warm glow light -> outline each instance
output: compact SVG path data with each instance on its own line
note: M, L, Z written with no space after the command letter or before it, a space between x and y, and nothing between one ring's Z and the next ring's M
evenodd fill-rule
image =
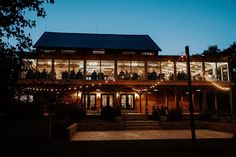
M138 94L136 92L135 94L135 98L138 98Z
M116 93L116 97L118 98L119 97L119 93Z
M101 93L97 93L97 97L100 98L101 97Z
M217 88L224 91L229 91L231 89L228 87L224 87L214 82L211 83Z
M78 98L81 98L82 93L80 92L78 92Z

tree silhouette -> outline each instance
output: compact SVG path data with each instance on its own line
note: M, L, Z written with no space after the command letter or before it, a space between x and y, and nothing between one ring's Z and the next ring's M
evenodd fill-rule
M218 47L217 45L212 45L214 46L209 46L207 50L204 50L202 54L206 57L219 57L221 51Z
M4 111L9 104L13 102L14 95L16 92L16 83L19 75L19 71L21 67L22 62L19 56L18 57L19 53L31 49L32 45L32 40L29 32L25 30L30 29L36 26L36 23L34 19L30 19L26 18L26 13L31 12L35 13L39 17L45 18L46 13L43 7L45 3L53 4L55 0L1 0L0 3L0 75L0 93L1 91L0 98L1 102L0 107L0 113Z

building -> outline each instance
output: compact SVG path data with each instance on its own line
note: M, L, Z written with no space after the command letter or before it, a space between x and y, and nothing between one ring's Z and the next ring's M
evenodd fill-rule
M167 56L159 55L160 48L157 45L148 35L127 35L105 34L62 33L45 32L35 44L36 51L31 53L25 53L21 55L25 64L21 72L21 78L18 82L19 86L19 95L26 96L27 100L31 99L38 100L44 93L51 92L56 94L58 101L69 104L74 103L86 108L87 112L96 114L100 112L102 107L109 105L113 107L120 107L124 109L128 112L143 113L151 113L153 105L168 107L168 110L177 108L181 108L185 114L189 113L188 101L186 60L185 56ZM217 58L206 58L202 56L192 56L190 64L193 94L192 94L194 109L195 113L215 112L220 113L232 113L234 109L232 89L234 85L229 71L230 67L229 61L227 57Z

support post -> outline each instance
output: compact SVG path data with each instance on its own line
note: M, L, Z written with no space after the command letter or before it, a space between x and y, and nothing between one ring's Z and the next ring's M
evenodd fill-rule
M186 46L185 48L186 56L187 68L188 84L189 99L189 103L190 117L191 127L192 139L193 149L197 148L196 147L196 138L195 131L194 116L194 111L192 99L192 93L191 78L190 63L189 47L190 46Z

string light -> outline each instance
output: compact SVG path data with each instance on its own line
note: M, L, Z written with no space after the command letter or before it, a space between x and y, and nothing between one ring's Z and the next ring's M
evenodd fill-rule
M228 87L224 87L214 82L211 82L215 87L221 90L225 91L229 91L231 89Z

